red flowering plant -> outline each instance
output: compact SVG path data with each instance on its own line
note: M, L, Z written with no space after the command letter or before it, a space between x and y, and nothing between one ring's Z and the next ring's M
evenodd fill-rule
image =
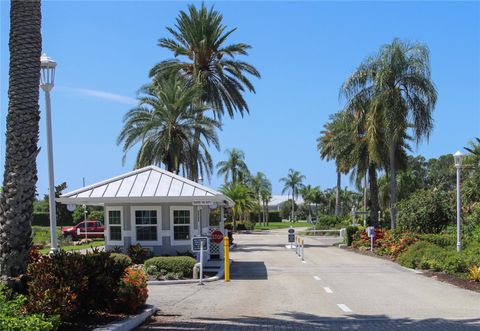
M368 237L367 229L357 233L352 244L353 247L370 247L371 245L371 241L370 237ZM385 229L381 228L375 228L374 244L374 248L376 248L380 247L380 243L384 237L386 232Z
M390 256L393 259L395 259L402 253L411 245L418 241L417 235L408 232L386 231L383 239L379 241L378 245L377 254Z
M145 303L148 297L147 282L146 275L142 267L133 266L126 269L123 276L120 281L116 299L116 303L117 311L130 314L136 313Z

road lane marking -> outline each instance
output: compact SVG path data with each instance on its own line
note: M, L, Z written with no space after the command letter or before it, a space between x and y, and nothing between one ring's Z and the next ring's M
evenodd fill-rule
M307 262L303 260L300 262L305 263Z
M333 293L333 291L328 287L324 287L325 292L328 293Z
M337 304L338 307L345 312L352 312L352 311L349 307L344 304Z
M315 280L319 281L322 279L318 276L314 276L314 278Z

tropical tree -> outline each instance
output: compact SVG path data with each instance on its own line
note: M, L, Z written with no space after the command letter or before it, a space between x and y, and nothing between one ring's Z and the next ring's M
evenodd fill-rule
M234 201L235 204L232 208L232 219L234 231L237 228L236 221L245 219L248 215L255 207L255 198L252 192L249 187L241 183L232 182L225 184L220 188L220 192L227 196Z
M261 211L265 217L265 212L264 207L262 204L262 192L264 195L266 191L271 191L271 185L265 174L261 172L257 172L256 176L249 176L248 182L253 194L257 201L259 209L258 216L258 222L260 222Z
M373 116L380 119L385 131L385 138L388 148L389 162L391 227L396 228L397 214L396 210L397 194L397 159L398 147L403 144L407 136L407 130L411 131L413 136L418 144L424 137L428 138L433 126L432 114L437 98L437 93L431 79L428 47L422 44L405 42L395 38L392 43L383 46L377 55L366 59L345 82L341 88L347 98L357 95L372 101L371 109Z
M41 27L41 4L39 0L26 1L12 0L10 4L10 25L9 48L10 53L8 97L9 101L6 128L6 150L3 183L3 192L0 196L0 276L13 277L25 273L27 264L28 255L31 245L31 225L33 218L33 203L35 199L37 175L36 160L38 154L39 118L40 59L42 46Z
M280 180L284 185L282 192L282 194L287 193L292 196L292 202L291 221L295 220L294 219L295 205L295 201L299 194L299 190L303 187L303 180L305 180L305 176L298 171L291 169L289 169L287 176L280 179Z
M261 199L263 208L263 221L264 225L268 226L269 220L269 215L268 204L270 201L272 197L272 187L270 181L267 180L265 187L261 188L260 195Z
M319 138L317 138L317 150L319 151L321 159L331 160L335 160L337 177L335 200L335 215L339 215L340 209L341 175L349 172L350 168L348 161L348 157L352 151L347 150L347 148L351 148L348 128L345 128L346 123L342 118L342 114L337 113L330 117L330 121L324 125L324 130L321 131Z
M311 201L311 202L315 204L315 209L317 220L318 222L319 210L319 205L325 204L326 201L324 193L321 190L319 186L315 186L317 187L313 187L310 193Z
M210 174L213 164L208 148L211 144L219 150L217 131L220 127L220 123L216 120L199 114L203 114L207 108L196 103L202 92L198 87L189 85L179 76L174 75L167 77L158 77L151 84L141 88L138 106L132 109L125 115L123 128L117 140L117 144L123 144L124 158L130 149L139 144L140 148L137 154L135 166L137 168L153 164L164 164L169 172L179 173L180 169L189 174L197 169L191 169L191 158L197 158L201 173ZM195 137L199 132L200 136L198 153L194 151Z
M231 182L236 183L243 183L248 177L250 173L248 168L245 162L245 156L244 152L238 149L235 148L231 149L227 149L226 152L227 156L227 160L218 162L217 165L217 172L219 176L224 176L225 183L227 183L230 176Z
M300 195L304 198L303 199L308 211L308 218L311 219L312 210L311 209L311 204L314 203L314 194L315 188L311 185L310 184L303 186L299 191Z
M245 43L239 43L227 44L228 39L236 29L229 29L223 23L223 15L213 8L207 9L204 3L198 9L193 5L189 5L187 12L181 10L174 27L166 27L172 37L159 39L159 46L172 52L175 58L160 62L151 69L150 77L168 75L172 73L179 73L190 85L199 85L202 91L201 102L210 106L219 119L226 111L231 118L237 111L242 115L250 110L242 94L246 90L255 93L254 87L248 77L260 77L259 73L253 66L246 62L237 59L238 56L246 56L251 46ZM191 179L196 180L199 175L195 172L196 160L193 159ZM193 151L198 150L199 142L197 138ZM196 116L202 117L204 113L200 113ZM201 133L197 132L195 136L199 137Z

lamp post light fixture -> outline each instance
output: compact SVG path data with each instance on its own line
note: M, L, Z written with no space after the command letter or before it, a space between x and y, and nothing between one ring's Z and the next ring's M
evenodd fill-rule
M53 155L51 110L50 93L54 86L55 70L57 63L45 54L42 54L40 59L41 65L40 86L45 93L46 111L47 150L49 183L49 207L50 221L51 243L51 252L56 252L58 248L56 229L56 205L55 196L54 173Z
M460 172L464 155L459 151L458 151L453 155L454 157L454 161L456 169L457 189L457 252L461 252L461 204L460 183Z

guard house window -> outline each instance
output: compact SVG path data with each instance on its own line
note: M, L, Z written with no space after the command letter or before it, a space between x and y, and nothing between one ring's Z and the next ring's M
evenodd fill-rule
M122 239L121 226L121 211L119 210L109 210L108 213L109 235L110 242L111 241L121 241Z
M174 240L190 240L190 210L173 210L173 224Z
M135 210L136 237L137 241L157 241L157 210Z

